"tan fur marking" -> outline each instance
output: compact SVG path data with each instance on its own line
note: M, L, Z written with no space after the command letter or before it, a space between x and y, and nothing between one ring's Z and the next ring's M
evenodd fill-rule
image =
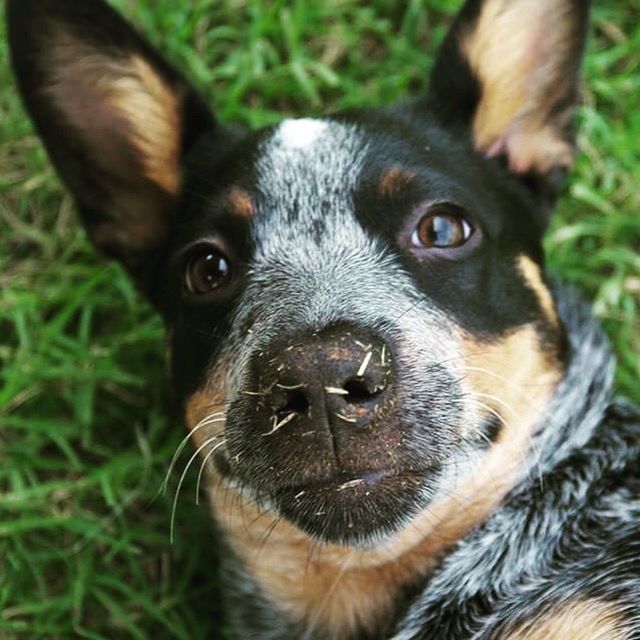
M414 173L398 166L394 166L384 171L380 177L379 186L380 194L385 197L390 197L397 194L407 187L415 177Z
M522 424L531 424L540 414L562 374L562 368L555 353L544 352L537 331L529 324L496 341L480 341L468 334L461 336L466 350L464 366L465 382L471 401L476 403L481 410L484 405L492 414L500 416L503 427L503 437L513 443L517 440L519 448L526 447L527 441L523 441L516 435L522 431Z
M528 255L522 254L517 258L518 266L528 285L534 292L538 300L541 309L544 313L550 323L555 327L559 327L559 321L552 294L542 278L542 273L540 268Z
M500 503L522 472L522 460L529 448L532 430L560 376L559 366L553 357L542 352L534 328L525 327L501 340L491 343L478 343L466 335L460 339L466 347L465 358L469 392L490 394L494 399L483 397L482 403L504 414L507 424L498 440L478 463L471 474L461 480L450 497L443 497L415 518L413 522L384 545L372 550L360 550L318 543L271 511L261 511L245 496L211 479L210 492L213 510L235 551L242 558L264 592L283 613L310 628L321 628L328 638L342 639L360 627L371 630L389 615L403 586L433 570L443 553L487 517ZM495 400L498 396L514 410L508 414L503 405ZM487 410L472 404L469 411ZM191 424L200 414L193 415Z
M523 173L533 170L546 174L553 166L570 166L573 162L573 149L562 137L563 117L552 114L568 88L564 65L570 55L574 25L571 12L571 3L558 0L488 0L484 4L476 27L462 38L461 46L482 86L482 95L473 126L476 147L492 155L507 151L513 171Z
M136 151L145 176L168 193L175 194L179 187L181 176L180 167L182 134L180 115L181 93L169 84L144 60L135 54L127 58L112 58L97 52L59 28L53 27L56 33L52 40L56 44L51 51L51 84L48 90L58 102L61 110L78 130L90 129L90 135L96 136L99 145L115 145L121 137Z
M192 439L195 446L200 447L208 438L217 437L221 438L224 434L224 418L226 410L225 368L223 364L204 386L189 397L185 404L185 423L188 429L192 434ZM206 426L200 426L207 420Z
M275 605L292 620L302 622L308 629L321 628L328 638L343 639L360 627L370 629L390 611L399 589L417 574L417 568L409 559L377 564L366 552L317 543L308 536L277 516L274 512L263 511L228 487L226 491L214 491L212 499L215 516L227 532L230 544L244 561L250 573Z
M621 611L614 604L596 600L587 600L573 603L559 610L546 613L535 620L524 624L517 630L504 636L502 640L628 640L630 633L624 626L624 617Z
M254 217L255 209L253 201L248 193L238 187L233 187L230 191L227 197L228 201L233 213L241 217L248 218Z
M179 110L179 95L142 59L133 55L125 65L130 67L129 74L112 81L109 89L111 102L131 126L134 133L134 145L139 152L148 178L170 193L175 194L178 190L180 179L181 142L182 134Z

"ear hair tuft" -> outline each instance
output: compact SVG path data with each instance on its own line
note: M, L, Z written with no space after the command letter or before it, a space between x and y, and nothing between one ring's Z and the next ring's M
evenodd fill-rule
M56 26L57 33L53 35L50 56L43 70L48 79L44 89L53 100L58 112L65 118L69 125L83 137L98 157L111 160L110 155L120 153L127 147L132 155L128 160L135 160L146 177L169 194L175 194L179 190L182 129L180 113L182 99L185 92L178 87L174 87L138 53L126 53L122 56L96 51Z
M542 208L547 208L557 189L557 177L573 164L575 152L573 117L578 97L579 71L586 36L589 0L468 0L457 17L442 47L433 70L427 105L445 125L463 127L468 130L476 149L490 157L505 156L507 168L527 185L538 199Z

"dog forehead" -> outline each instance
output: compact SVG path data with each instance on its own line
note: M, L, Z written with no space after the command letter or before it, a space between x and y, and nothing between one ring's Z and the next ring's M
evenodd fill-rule
M362 235L354 213L354 194L361 174L368 145L366 135L357 125L327 118L287 119L273 129L260 145L256 159L257 214L252 226L257 258L275 248L283 250L285 244L319 244L323 239L343 237L347 233L354 240Z
M278 209L295 207L299 214L307 213L329 198L348 197L356 186L362 167L367 147L366 137L357 125L326 119L301 118L285 120L273 130L260 146L257 162L258 189L268 207Z

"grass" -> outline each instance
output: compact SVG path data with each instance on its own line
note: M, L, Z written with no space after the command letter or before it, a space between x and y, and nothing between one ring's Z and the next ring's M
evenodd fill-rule
M137 296L121 270L98 257L88 245L73 212L71 202L58 183L7 79L7 41L0 25L0 272L0 638L91 638L158 638L209 639L223 635L216 612L215 551L210 548L208 515L194 504L192 477L179 506L175 545L169 545L169 521L175 477L166 496L157 494L169 460L182 436L181 426L166 413L161 323ZM119 0L116 4L145 29L175 63L188 70L195 82L212 100L222 118L261 126L288 114L306 114L392 101L424 86L430 59L456 2L449 0L372 1L340 0L194 0L186 4L170 0ZM640 33L635 0L600 0L586 63L585 104L581 111L580 158L547 239L550 269L584 291L603 321L620 359L618 390L640 401L640 352L640 109Z

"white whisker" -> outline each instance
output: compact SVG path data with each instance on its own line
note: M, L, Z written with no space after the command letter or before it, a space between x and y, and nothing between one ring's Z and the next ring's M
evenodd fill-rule
M211 450L204 456L200 469L198 473L195 494L196 504L199 504L199 499L201 483L204 470L207 464L210 459L221 446L226 444L226 440L223 441L213 446Z
M197 423L187 434L179 444L171 460L165 477L160 487L159 492L166 492L167 484L179 457L192 435L201 429L214 423L224 421L224 415L221 411L213 414L210 414Z
M170 522L170 543L173 544L174 538L174 527L176 510L178 501L182 486L191 465L201 451L216 440L219 436L215 436L206 440L203 444L199 446L189 460L179 480L172 507ZM214 449L223 445L224 441L217 444Z

